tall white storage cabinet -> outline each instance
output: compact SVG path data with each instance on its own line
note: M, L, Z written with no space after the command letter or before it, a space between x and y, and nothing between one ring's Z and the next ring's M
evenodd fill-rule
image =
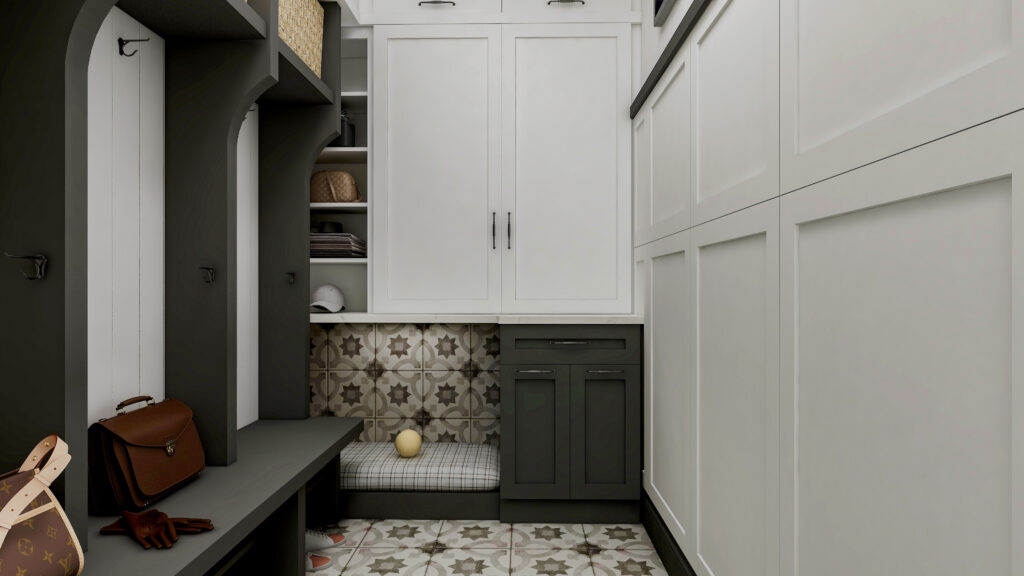
M632 310L629 92L631 61L629 24L541 24L535 25L382 25L374 28L374 261L373 270L374 312L387 313L628 313Z
M501 250L497 240L498 212L500 208L500 26L492 25L412 26L377 26L374 31L375 159L374 234L374 311L451 313L494 312L500 305Z
M506 25L503 31L503 127L502 200L506 227L502 313L625 313L631 311L630 124L628 116L630 56L628 24Z

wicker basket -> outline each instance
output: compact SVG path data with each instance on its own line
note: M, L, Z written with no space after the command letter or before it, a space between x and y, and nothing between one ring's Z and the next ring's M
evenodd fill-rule
M332 203L359 202L361 197L353 176L349 173L344 171L323 171L313 174L310 184L310 201L314 203Z
M279 0L279 36L317 76L321 77L322 65L322 55L324 24L324 10L317 0Z

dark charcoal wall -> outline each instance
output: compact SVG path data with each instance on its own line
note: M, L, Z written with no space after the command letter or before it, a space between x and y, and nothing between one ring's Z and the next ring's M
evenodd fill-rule
M63 0L49 3L36 0L4 0L0 29L0 251L43 253L51 260L47 279L30 283L21 276L22 262L0 258L0 471L16 467L37 441L47 434L58 433L68 440L74 459L57 489L78 532L84 536L86 512L86 219L86 127L87 67L93 39L115 0Z

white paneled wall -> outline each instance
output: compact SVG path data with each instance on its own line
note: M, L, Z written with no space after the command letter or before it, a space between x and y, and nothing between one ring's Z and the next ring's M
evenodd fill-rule
M930 3L714 0L633 123L637 291L647 321L645 488L698 574L703 576L899 574L905 576L944 574L1024 575L1024 306L1024 52L1024 0L951 0L936 11Z
M88 74L88 326L88 414L90 422L112 415L117 402L141 394L163 399L164 389L164 40L115 7L102 25L93 47ZM131 57L118 55L117 38L150 38L149 42L130 45L139 52Z
M238 174L237 179L237 268L238 272L237 293L237 339L237 427L241 429L259 418L258 324L259 309L258 294L258 205L259 186L258 177L259 160L258 155L259 111L255 108L248 112L239 132L237 159Z

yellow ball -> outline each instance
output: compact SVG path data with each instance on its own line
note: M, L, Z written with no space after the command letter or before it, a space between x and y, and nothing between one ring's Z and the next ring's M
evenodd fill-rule
M407 429L398 434L395 440L395 446L398 453L401 457L409 458L416 456L420 449L422 444L422 439L419 433L411 429Z

